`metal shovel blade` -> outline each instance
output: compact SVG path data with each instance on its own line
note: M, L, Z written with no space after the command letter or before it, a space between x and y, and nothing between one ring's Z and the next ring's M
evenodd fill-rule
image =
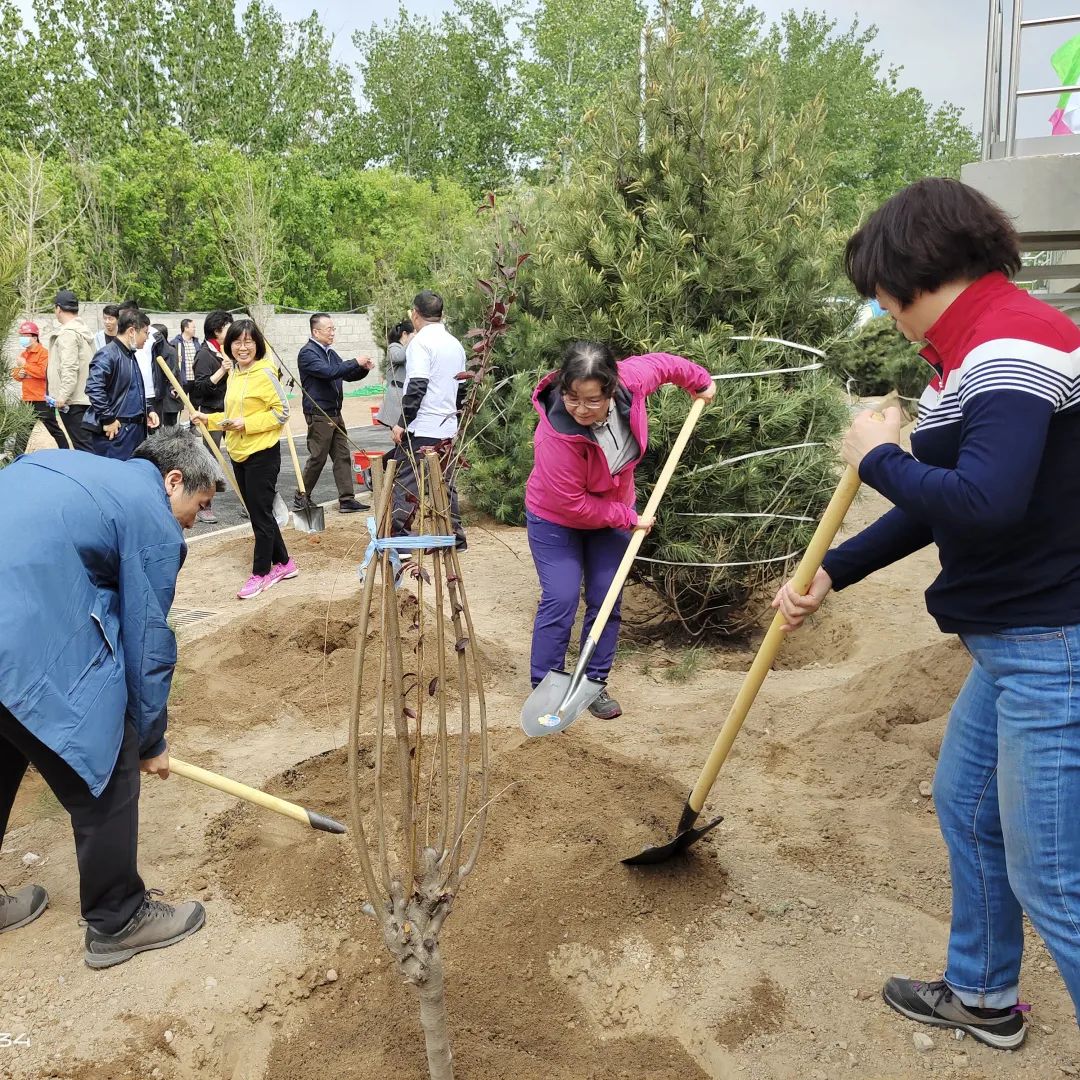
M273 507L273 515L278 526L282 528L288 525L290 517L289 509L282 498L279 493L275 492Z
M638 854L621 860L623 864L633 866L652 865L662 863L685 851L725 819L721 816L700 827L693 826L699 814L691 808L688 802L683 812L676 835L672 840L664 844L646 848Z
M551 671L534 690L523 706L521 717L521 727L529 737L540 737L565 730L592 704L607 684L584 677L572 690L572 675L562 671Z
M325 512L323 507L308 500L304 509L292 509L292 522L293 528L302 533L320 533L325 531Z

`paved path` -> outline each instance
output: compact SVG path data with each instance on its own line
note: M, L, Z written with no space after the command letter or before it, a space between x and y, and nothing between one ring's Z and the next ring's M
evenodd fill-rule
M212 525L199 523L189 532L190 536L204 535L243 523L238 499L230 488L214 497L214 511L219 523ZM388 428L368 425L348 428L350 438L357 448L375 450L387 450L393 445ZM282 466L277 490L290 508L296 489L296 483L287 444L283 438L281 442L282 454ZM312 495L316 502L323 503L333 501L335 506L326 508L328 514L336 513L337 490L334 482L331 464L328 459ZM306 437L302 434L294 435L298 457L302 468L307 460ZM368 494L357 486L357 496L362 503L370 502Z

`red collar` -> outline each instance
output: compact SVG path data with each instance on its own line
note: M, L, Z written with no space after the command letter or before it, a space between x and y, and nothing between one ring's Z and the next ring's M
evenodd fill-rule
M966 353L965 345L970 336L973 327L989 309L997 306L1017 292L1016 286L1001 272L992 272L973 282L949 306L927 332L926 337L928 348L921 354L932 363L943 362L948 367L961 361Z

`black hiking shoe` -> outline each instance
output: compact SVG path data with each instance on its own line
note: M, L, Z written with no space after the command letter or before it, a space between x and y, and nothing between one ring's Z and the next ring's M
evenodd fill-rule
M0 885L0 933L16 929L33 921L40 916L48 905L48 895L45 889L37 885L27 885L14 894L10 894Z
M86 930L84 959L88 966L95 969L110 967L124 962L141 952L170 946L199 930L205 922L205 909L196 901L189 901L175 906L153 899L154 895L161 895L161 891L155 889L147 891L142 905L126 926L116 934L105 934L90 927Z
M943 980L932 982L914 981L894 976L888 980L883 989L883 998L890 1007L908 1018L925 1024L963 1031L987 1045L996 1049L1009 1050L1018 1048L1027 1036L1023 1015L1028 1006L1020 1005L1001 1009L975 1008L964 1005Z
M347 497L349 498L339 499L339 503L338 508L340 513L354 513L364 511L370 509L370 505L362 503L354 497Z
M590 714L598 718L608 720L616 718L622 715L622 709L618 702L609 696L606 689L602 689L598 696L589 707Z

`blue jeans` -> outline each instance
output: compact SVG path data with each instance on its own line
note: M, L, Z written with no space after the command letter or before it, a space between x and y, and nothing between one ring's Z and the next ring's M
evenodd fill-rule
M582 642L587 638L628 545L629 533L611 528L593 529L574 529L559 525L527 512L527 533L531 552L541 584L541 597L534 625L530 663L532 685L536 686L550 671L563 669L584 582L586 608L582 632ZM615 655L620 625L621 598L616 604L600 637L586 673L591 680L606 681Z
M961 638L974 660L972 671L952 708L934 780L934 797L941 830L949 852L953 894L952 920L945 979L965 1005L1000 1009L1016 1004L1023 946L1022 912L1026 913L1051 952L1076 1007L1080 1011L1080 626L1032 627Z

